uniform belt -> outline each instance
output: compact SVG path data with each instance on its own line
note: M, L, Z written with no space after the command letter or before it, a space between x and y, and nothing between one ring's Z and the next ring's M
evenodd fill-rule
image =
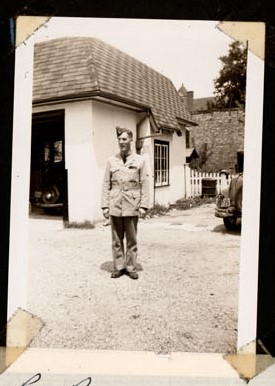
M112 182L112 187L113 189L128 190L140 190L140 186L139 182L130 182L122 183Z

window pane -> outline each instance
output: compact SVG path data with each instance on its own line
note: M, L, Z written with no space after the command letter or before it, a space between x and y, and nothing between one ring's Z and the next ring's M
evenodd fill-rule
M154 161L155 167L155 183L159 185L164 185L168 184L168 159L169 145L166 143L155 143L155 163Z
M55 164L57 162L61 162L62 160L62 141L55 141L54 144L54 160Z
M160 171L157 171L157 175L156 180L157 183L161 183L161 176Z

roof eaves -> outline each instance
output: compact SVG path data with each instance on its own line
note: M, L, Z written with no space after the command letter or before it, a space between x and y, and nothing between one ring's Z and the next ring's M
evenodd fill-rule
M98 95L99 95L99 90L95 90L87 92L74 93L58 96L54 96L46 98L33 99L32 103L35 105L43 104L47 103L52 104L56 102L56 103L67 102L72 100L79 101L77 100L89 99Z
M90 99L100 97L121 103L127 104L130 106L146 111L150 110L150 108L144 104L140 104L134 101L119 96L114 94L103 92L98 88L92 91L86 92L73 93L61 96L57 96L45 98L34 99L33 102L34 105L43 104L47 103L51 104L55 102L59 103L73 100L77 101L85 99Z
M171 133L178 132L179 130L178 128L174 128L166 126L161 126L160 129L166 131L173 132Z
M156 133L160 131L160 127L157 123L153 114L151 110L150 109L149 120L154 132L156 132Z
M198 123L197 123L193 121L178 117L176 117L176 118L180 125L181 124L188 126L198 126Z
M128 104L131 106L132 106L146 110L150 110L150 106L147 105L142 103L139 103L135 101L128 98L123 97L116 94L105 92L101 92L103 91L99 90L98 95L100 96L111 100L120 102Z

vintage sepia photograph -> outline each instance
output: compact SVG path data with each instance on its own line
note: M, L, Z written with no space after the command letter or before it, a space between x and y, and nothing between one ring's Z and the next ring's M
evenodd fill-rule
M40 330L30 341L30 348L55 349L139 351L167 355L178 352L231 354L250 342L253 332L246 326L247 314L256 307L257 239L260 176L261 126L262 58L250 50L248 39L236 38L215 21L108 19L85 19L52 17L44 20L17 44L18 58L16 72L18 79L15 103L15 123L12 209L21 220L13 221L12 230L24 224L20 231L22 241L12 241L11 255L17 256L20 248L20 259L11 259L10 274L13 278L9 292L9 313L11 317L21 308L41 322ZM253 304L248 311L242 305L248 287ZM251 98L259 92L256 114ZM242 281L244 271L253 277L251 282ZM246 256L251 246L254 252L249 263ZM258 177L252 189L248 188L253 176ZM255 157L255 167L251 172L251 154ZM253 232L249 231L251 219L256 221ZM246 235L257 235L252 242Z

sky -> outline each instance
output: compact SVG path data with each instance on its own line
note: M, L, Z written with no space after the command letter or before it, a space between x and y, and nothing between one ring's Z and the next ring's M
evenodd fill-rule
M218 21L208 21L129 19L85 18L79 18L53 17L35 33L35 42L66 36L89 36L98 38L110 44L136 58L171 79L177 89L183 84L188 91L193 91L196 98L213 96L214 86L214 80L219 74L221 67L220 56L227 55L230 44L233 40L217 28Z

